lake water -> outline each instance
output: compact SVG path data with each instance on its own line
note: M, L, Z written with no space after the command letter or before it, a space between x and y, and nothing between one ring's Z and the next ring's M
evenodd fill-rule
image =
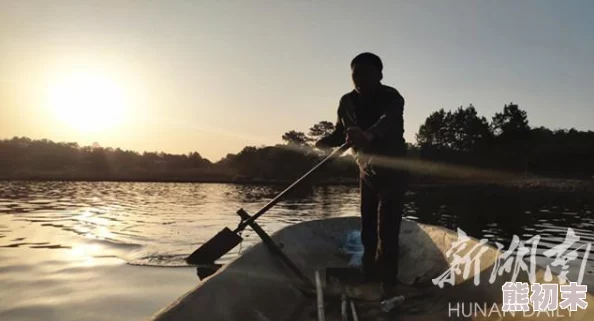
M199 245L224 227L235 227L239 221L235 213L240 207L253 214L285 187L223 184L130 183L104 182L0 182L0 320L144 320L193 287L198 281L194 269L185 266L183 259ZM584 261L584 283L592 284L594 272L594 249L589 253L585 251L585 245L594 241L593 199L582 194L539 191L533 192L499 188L471 187L414 187L407 196L406 219L453 228L460 228L470 235L508 246L515 234L523 240L539 235L539 261L551 261L542 252L563 243L569 227L581 238L571 246L578 251L578 258L570 263L573 276ZM303 221L328 217L358 215L358 188L351 186L327 186L296 191L258 220L266 231L273 232L287 225ZM260 239L247 228L244 243L222 260L227 261Z

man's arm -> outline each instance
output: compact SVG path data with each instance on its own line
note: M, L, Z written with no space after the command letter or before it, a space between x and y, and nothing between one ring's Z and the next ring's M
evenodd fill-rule
M396 134L402 135L404 130L403 125L404 99L395 89L394 92L390 94L386 111L375 124L370 127L367 131L373 134L373 139L381 139L384 137Z

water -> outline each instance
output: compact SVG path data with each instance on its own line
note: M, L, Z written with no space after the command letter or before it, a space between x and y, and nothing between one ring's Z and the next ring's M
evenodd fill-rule
M224 184L127 183L108 182L0 182L0 288L0 320L38 319L42 314L46 320L91 320L144 319L194 286L197 279L192 269L184 267L183 258L224 227L235 227L239 221L236 212L240 207L253 214L282 190L285 186L259 186ZM543 251L562 243L569 227L581 238L572 248L594 241L593 201L590 197L575 193L531 192L490 187L486 188L467 187L451 188L426 187L413 189L407 196L406 218L424 223L435 224L453 229L460 228L470 235L508 246L514 234L525 240L539 234L539 256L544 260ZM358 188L351 186L330 186L297 191L258 219L265 231L273 232L287 225L303 221L328 217L358 215ZM221 260L228 261L259 239L247 228L243 234L245 241ZM594 272L594 252L586 260L585 278L590 281ZM583 246L578 252L580 261L586 253Z
M136 265L184 266L183 259L199 245L225 226L234 227L240 222L236 212L241 207L253 214L280 191L278 187L214 184L114 183L65 183L61 182L33 183L12 182L0 184L0 213L4 214L0 228L0 247L49 249L60 248L76 250L76 245L67 240L69 236L81 237L101 247L95 255L114 256ZM356 191L348 187L331 187L324 190L301 192L274 207L258 220L266 231L272 232L287 225L306 220L355 213L357 206ZM246 241L241 245L245 248L260 239L247 228L243 234ZM225 261L236 255L236 251L225 257Z

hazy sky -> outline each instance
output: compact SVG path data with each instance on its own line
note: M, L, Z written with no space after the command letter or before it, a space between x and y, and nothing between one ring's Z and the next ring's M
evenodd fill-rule
M214 161L228 153L238 152L244 145L278 144L282 134L291 129L304 131L320 120L335 120L339 96L351 90L349 62L357 54L365 50L375 52L385 61L384 83L396 87L405 98L405 136L411 143L425 117L439 108L452 109L472 103L480 114L489 118L512 101L528 112L530 125L554 128L594 129L594 1L320 1L306 0L278 1L2 1L0 5L0 138L19 136L76 142L86 145L96 141L102 145L127 149L184 153L195 151ZM70 117L73 106L83 104L82 113Z

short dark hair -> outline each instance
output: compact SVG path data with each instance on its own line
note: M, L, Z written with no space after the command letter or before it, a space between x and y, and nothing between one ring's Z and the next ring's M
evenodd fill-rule
M379 56L369 52L365 52L356 56L351 62L351 68L352 68L357 64L370 64L375 67L381 72L383 69L383 64Z

